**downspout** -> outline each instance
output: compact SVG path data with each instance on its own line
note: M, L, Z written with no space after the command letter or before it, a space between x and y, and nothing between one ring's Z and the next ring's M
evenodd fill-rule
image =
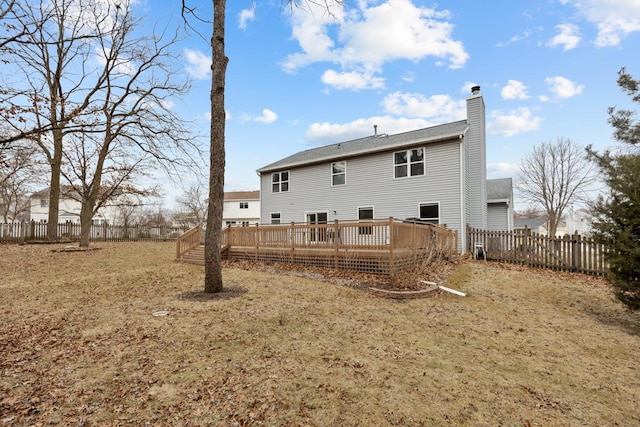
M461 252L464 253L467 245L467 231L466 208L466 202L465 204L466 196L465 192L466 184L466 179L464 165L465 165L464 158L465 154L464 149L464 139L463 135L459 135L460 145L460 198L461 220L461 230L460 234L461 234L460 244ZM460 250L457 247L456 250Z

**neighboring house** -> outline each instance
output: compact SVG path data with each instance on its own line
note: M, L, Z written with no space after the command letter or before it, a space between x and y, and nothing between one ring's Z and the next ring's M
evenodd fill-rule
M575 210L571 207L570 207L566 216L566 220L567 228L568 233L572 235L575 233L577 233L583 236L590 236L592 229L593 216L585 209L579 209Z
M512 231L514 227L513 220L514 213L513 200L513 189L512 178L503 178L501 179L495 179L487 180L486 188L487 194L487 216L488 220L486 229L494 231Z
M523 230L527 228L531 230L531 232L543 235L548 235L548 223L547 218L543 216L529 217L521 217L516 214L514 221L514 229L519 230ZM561 237L569 233L565 221L561 219L556 230L556 237Z
M240 225L244 226L253 225L260 222L260 191L240 191L236 192L225 192L224 196L223 215L222 223L223 227L231 225Z
M58 223L80 223L80 216L81 204L78 200L79 196L74 196L72 190L68 187L62 187L60 193ZM31 195L30 220L37 222L47 222L49 210L49 188L46 188ZM95 214L92 220L92 225L98 225L106 223L114 225L119 225L120 221L122 207L118 206L104 206ZM141 205L136 205L131 207L141 212Z
M459 250L467 249L466 226L487 229L485 105L477 85L467 99L467 119L394 135L378 134L354 140L303 151L258 169L261 183L261 217L263 222L272 224L295 222L320 223L338 220L364 220L394 217L399 219L416 218L433 223L444 225L459 232Z

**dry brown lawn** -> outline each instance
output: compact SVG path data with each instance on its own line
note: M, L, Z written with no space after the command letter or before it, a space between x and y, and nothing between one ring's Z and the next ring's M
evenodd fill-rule
M0 246L0 425L15 426L37 425L108 426L124 425L185 426L387 426L627 426L640 425L640 314L626 312L603 282L585 276L553 273L482 262L466 262L455 269L445 285L469 293L465 298L443 293L433 298L400 301L378 298L356 289L302 277L228 268L223 273L228 292L214 299L192 298L203 286L203 267L173 263L174 247L171 243L99 243L100 250L76 253L52 252L53 246ZM165 317L152 315L167 310Z

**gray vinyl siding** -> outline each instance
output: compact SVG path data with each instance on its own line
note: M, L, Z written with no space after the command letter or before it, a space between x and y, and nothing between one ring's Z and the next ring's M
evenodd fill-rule
M467 184L469 193L469 212L468 223L473 227L482 229L486 229L487 223L486 172L485 121L485 108L482 96L476 95L467 99L467 119L469 123L469 127L465 142L468 146L468 158L467 167L469 171Z
M461 200L460 141L457 139L452 141L419 145L415 147L425 147L426 171L425 176L420 176L394 179L393 151L384 152L346 159L346 186L331 186L331 163L338 159L304 167L289 169L290 177L289 192L279 193L271 193L271 173L261 174L262 218L269 218L269 212L282 212L281 223L304 222L306 212L328 212L328 221L339 220L353 220L358 218L358 207L373 206L376 219L392 217L402 219L419 216L419 203L440 203L440 224L445 224L450 228L462 232Z
M507 231L511 229L509 225L508 217L509 213L509 206L505 203L489 203L487 215L488 219L488 230L497 231Z

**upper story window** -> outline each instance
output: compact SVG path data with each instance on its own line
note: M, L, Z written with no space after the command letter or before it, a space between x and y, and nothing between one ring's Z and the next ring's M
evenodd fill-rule
M394 178L401 178L409 176L420 176L425 174L425 161L424 148L419 148L397 152L394 153Z
M40 199L40 205L43 209L44 208L48 207L48 199Z
M240 209L248 209L249 205L249 203L247 202L240 202Z
M332 186L346 185L346 161L340 161L332 163Z
M282 172L277 172L272 174L272 192L274 193L281 192L285 192L289 191L289 171L284 171Z
M427 222L434 224L439 224L440 222L439 207L438 203L423 203L419 205L420 215L420 220Z

